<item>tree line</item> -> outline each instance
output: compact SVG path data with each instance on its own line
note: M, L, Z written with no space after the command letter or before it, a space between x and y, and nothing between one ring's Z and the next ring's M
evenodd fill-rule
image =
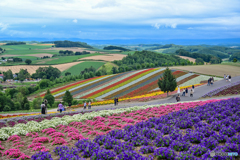
M229 61L232 61L236 58L239 62L240 60L240 52L239 52L232 54L232 55L229 59Z
M4 45L26 45L26 42L9 42Z
M102 48L105 50L115 50L128 51L132 51L130 50L122 47L114 46L109 46Z
M63 56L68 55L81 55L90 54L90 52L84 51L80 52L78 51L74 53L73 51L65 50L67 51L60 50L59 53L59 55Z
M93 48L93 47L87 44L88 43L80 42L75 42L64 40L66 41L54 41L55 47L76 47L89 48Z
M119 68L113 67L113 73L119 73L127 71L136 70L140 69L157 67L164 66L183 65L194 65L188 60L186 60L174 55L168 55L160 54L155 52L149 51L136 51L133 55L129 54L121 60L116 61L118 60L113 61L115 64L119 66Z
M191 53L183 49L180 49L175 52L176 54L181 56L185 56L197 59L201 58L203 61L213 64L217 64L222 62L222 59L218 57L212 55L200 53Z

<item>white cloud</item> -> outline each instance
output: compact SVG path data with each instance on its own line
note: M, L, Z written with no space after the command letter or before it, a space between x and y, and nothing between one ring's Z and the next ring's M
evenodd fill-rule
M6 24L0 23L0 31L3 31L7 29L8 28L8 24Z
M159 29L159 28L161 25L157 23L153 24L155 25L151 25L157 29Z
M46 28L46 25L43 25L42 28Z
M186 29L190 29L190 30L194 28L190 27Z
M116 0L104 0L100 2L94 6L91 7L94 8L99 8L114 7L119 6L119 3L116 2Z
M74 19L73 22L76 23L79 21L76 19Z

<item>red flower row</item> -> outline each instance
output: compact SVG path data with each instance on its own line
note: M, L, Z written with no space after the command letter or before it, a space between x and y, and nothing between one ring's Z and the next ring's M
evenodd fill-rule
M94 77L89 79L88 79L77 82L72 84L68 85L65 86L52 91L50 92L53 93L54 93L65 89L78 84L88 81L98 78L100 77ZM43 95L39 95L42 97L46 94L41 94Z
M117 82L113 84L108 86L96 91L82 97L80 98L87 98L92 96L103 91L113 87L122 83L132 78L134 78L134 77L149 71L153 69L151 68L152 69L148 69L135 74L129 77Z

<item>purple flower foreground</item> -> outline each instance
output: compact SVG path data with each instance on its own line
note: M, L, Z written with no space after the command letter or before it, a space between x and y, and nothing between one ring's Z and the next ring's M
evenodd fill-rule
M240 156L240 138L239 134L240 130L240 98L235 98L206 104L195 108L174 112L159 118L152 118L147 121L141 122L131 126L127 126L122 130L115 130L111 131L106 135L97 136L93 141L84 139L79 141L75 144L76 148L69 148L65 146L56 147L54 151L57 156L62 160L64 159L71 160L79 160L85 158L89 158L92 160L151 160L154 158L172 160L182 160L186 159L197 160L213 159L215 160L219 159L223 160L228 159L234 159L234 157L227 157L221 156L211 157L210 152L237 152ZM32 160L39 159L48 157L51 160L51 155L45 152L41 153L39 152L32 156ZM153 152L153 156L149 155Z

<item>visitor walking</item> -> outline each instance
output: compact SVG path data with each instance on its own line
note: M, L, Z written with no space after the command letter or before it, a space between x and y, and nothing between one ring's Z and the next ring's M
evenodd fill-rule
M64 107L62 103L61 101L58 106L58 112L59 110L61 114L64 108Z
M119 99L117 96L116 101L117 106L118 105Z
M87 104L85 100L84 105L84 109L86 109Z
M207 86L210 86L211 81L211 77L210 79L209 77Z
M229 75L229 82L231 82L231 75Z
M114 99L114 104L116 107L117 100L116 96Z
M196 86L192 85L192 90L194 93L194 89L195 87Z
M180 87L178 85L178 92L176 93L180 94Z
M185 96L185 89L183 89L182 97L183 96Z
M188 96L188 88L186 88L185 93L186 91L186 96Z
M190 93L190 97L193 97L193 90L191 89Z
M224 74L224 80L226 80L226 74Z
M91 99L88 104L88 109L91 109Z
M178 103L180 100L180 95L178 93L178 97L177 95L176 99Z
M47 114L47 106L48 102L46 98L44 101L45 107L45 114Z
M228 81L229 75L227 75L226 78L226 83Z
M41 114L45 114L46 113L45 110L46 112L46 107L44 102L42 102L41 107Z

